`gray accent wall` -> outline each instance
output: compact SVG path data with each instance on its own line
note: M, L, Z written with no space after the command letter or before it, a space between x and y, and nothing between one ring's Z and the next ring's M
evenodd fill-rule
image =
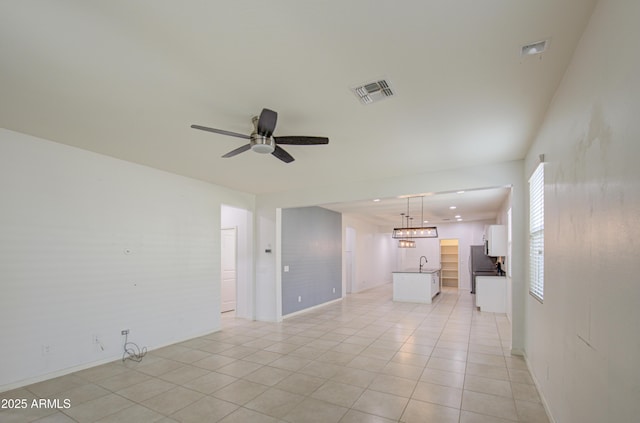
M288 208L282 210L282 316L337 299L342 297L342 214L319 207ZM288 265L289 272L285 271Z

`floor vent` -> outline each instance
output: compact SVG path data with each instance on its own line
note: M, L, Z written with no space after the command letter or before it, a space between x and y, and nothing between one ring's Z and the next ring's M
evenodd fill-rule
M391 87L390 83L386 80L382 79L377 81L368 83L352 88L352 90L363 104L370 104L387 98L393 96L395 94Z

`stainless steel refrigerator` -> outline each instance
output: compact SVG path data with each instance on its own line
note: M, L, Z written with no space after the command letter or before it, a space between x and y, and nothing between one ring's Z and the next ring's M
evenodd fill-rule
M476 280L476 276L495 276L499 274L496 265L496 258L487 256L483 245L476 245L474 246L470 246L470 250L469 267L471 279L471 293L475 295Z

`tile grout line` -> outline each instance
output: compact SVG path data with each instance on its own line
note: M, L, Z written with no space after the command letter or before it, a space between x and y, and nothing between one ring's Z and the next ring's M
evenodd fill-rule
M464 400L465 392L465 385L467 378L467 368L469 360L469 353L471 341L471 336L473 325L473 311L471 311L469 319L469 333L467 341L467 350L465 364L465 370L463 378L462 386L461 390L460 407L458 423L461 423L462 415L462 405ZM475 299L472 300L474 301L473 305L475 305ZM469 295L475 295L474 293Z
M458 423L466 420L462 418L466 382L474 374L485 375L485 366L504 366L511 391L511 403L519 419L510 368L519 369L516 362L509 363L503 343L508 339L508 327L502 316L491 313L479 314L463 291L443 292L429 305L390 302L385 289L377 294L341 302L339 306L329 306L321 314L314 312L296 317L283 324L267 324L239 319L219 331L175 344L151 353L152 364L166 359L167 365L155 366L147 373L137 366L128 366L123 370L111 363L105 364L101 371L77 375L80 387L92 384L104 390L100 397L80 400L80 405L112 394L131 403L124 408L101 418L117 415L134 415L135 405L168 418L208 397L233 404L235 408L220 419L242 410L279 419L262 411L272 410L280 400L265 402L254 410L246 405L271 389L274 396L277 389L295 395L295 384L276 386L294 374L319 380L300 378L292 383L304 383L304 393L284 414L281 420L308 399L328 406L327 410L345 409L339 421L353 411L387 419L397 415L396 422L401 422L412 400L458 410ZM172 384L170 391L177 388L193 391L200 398L166 414L148 407L122 390L148 381L161 381ZM228 392L216 398L215 393L237 381L255 383L265 389L248 402ZM215 373L231 377L234 381L223 385L211 384L212 392L203 383L189 384L194 380ZM65 380L54 386L25 386L26 392L38 397L33 391L44 392L66 386L58 395L72 391L74 380ZM275 361L286 357L301 360L302 367L292 370L286 367L291 363L282 362L283 368L272 365ZM453 407L449 390L459 385L461 379L462 383L459 407ZM332 387L328 383L345 385L345 396L331 398ZM353 408L367 392L380 393L389 397L370 396L362 409ZM341 368L364 372L354 374L358 379L339 377ZM503 397L505 389L495 394L479 386L468 391ZM473 362L479 365L468 375L472 344L475 348ZM193 363L200 361L195 351L212 360L201 367ZM280 352L266 350L273 344L291 345ZM470 405L470 411L489 419L496 418ZM185 374L170 374L174 364L185 370ZM128 379L126 369L147 377L140 382L135 374ZM241 370L243 363L251 363L253 370L246 374ZM514 377L524 383L525 374L516 369ZM225 374L219 370L233 363L239 363ZM255 356L256 362L246 358L266 351L274 355ZM464 366L459 364L463 346L465 355ZM207 372L199 377L190 367ZM489 379L502 378L502 373L492 373ZM385 404L377 399L389 398L389 409ZM407 402L400 408L401 402L390 397L402 398ZM434 391L417 391L421 385ZM362 359L353 367L348 365L358 358ZM250 379L251 375L261 370L265 372ZM62 410L57 410L63 415L77 421ZM155 398L165 392L161 392L143 400ZM317 398L313 397L324 388L324 393ZM282 401L296 398L283 396ZM501 360L487 356L499 355ZM224 364L222 358L233 360ZM424 376L428 368L434 371ZM510 403L504 402L505 412ZM359 391L346 386L357 387Z

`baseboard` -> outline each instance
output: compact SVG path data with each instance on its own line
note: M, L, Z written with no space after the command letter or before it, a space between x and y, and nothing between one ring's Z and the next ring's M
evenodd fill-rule
M524 351L522 351L522 356L524 357L527 368L531 376L537 391L539 395L546 414L548 419L550 423L557 423L553 416L551 412L547 401L541 389L540 390L540 385L533 371L529 361Z
M0 393L17 389L30 385L70 374L83 370L109 363L122 360L124 349L116 355L111 355L102 359L62 369L48 373L32 377L0 386ZM164 344L158 345L148 349L149 352L186 341L213 333L214 333L222 329L218 328L217 330L204 332L206 333L189 335L189 337Z
M342 301L342 298L338 298L333 300L320 304L294 312L290 313L281 317L284 319L287 319L304 313L318 309L337 302Z
M524 357L525 356L524 351L520 349L512 348L510 352L511 354L512 355ZM527 365L528 367L528 364Z
M9 391L27 386L36 383L63 376L93 367L112 362L121 359L121 355L116 357L111 356L100 360L71 367L40 375L25 379L5 385L0 386L0 392L4 392Z
M374 285L365 287L347 294L345 295L357 294L361 293L378 288L379 288L386 285L391 285L393 281L387 281L389 282L384 282Z

